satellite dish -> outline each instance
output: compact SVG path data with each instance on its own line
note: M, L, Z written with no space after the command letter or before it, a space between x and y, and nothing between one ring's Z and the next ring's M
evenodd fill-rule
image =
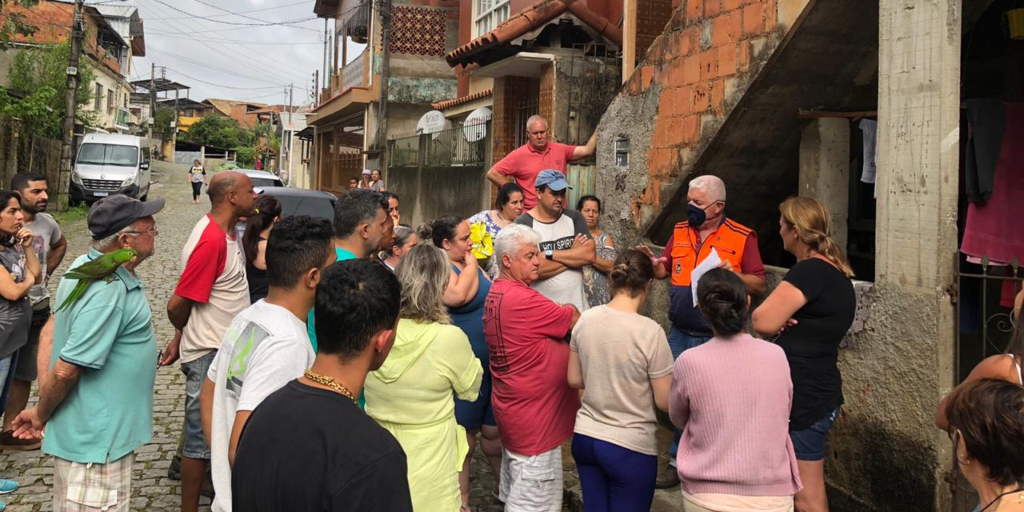
M416 128L417 135L428 134L433 134L432 138L436 140L439 133L450 126L450 121L445 118L443 113L436 110L432 110L423 115L418 122Z
M480 107L471 112L465 121L463 129L465 137L468 142L476 142L486 137L487 125L486 123L492 119L492 112L490 108L486 107Z

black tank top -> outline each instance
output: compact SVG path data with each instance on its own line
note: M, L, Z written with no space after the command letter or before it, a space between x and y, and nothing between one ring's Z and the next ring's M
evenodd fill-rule
M269 279L266 270L255 267L251 262L247 261L246 266L246 275L249 289L250 301L251 304L266 297L269 291ZM267 238L259 237L259 241L266 241Z

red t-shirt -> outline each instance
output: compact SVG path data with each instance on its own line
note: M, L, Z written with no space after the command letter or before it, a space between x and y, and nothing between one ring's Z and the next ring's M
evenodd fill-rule
M536 151L530 144L526 144L514 150L493 166L503 175L512 176L523 190L524 194L524 211L531 209L537 204L537 198L534 183L539 172L549 169L557 170L565 174L567 162L572 160L574 150L577 146L563 144L555 142L549 142L543 152Z
M552 450L571 437L580 403L577 391L567 384L567 371L570 349L565 339L570 330L573 314L572 307L555 304L536 291L517 281L499 279L494 282L486 299L484 313L484 331L489 353L493 383L492 402L495 416L502 433L502 445L512 453L528 456L538 455Z

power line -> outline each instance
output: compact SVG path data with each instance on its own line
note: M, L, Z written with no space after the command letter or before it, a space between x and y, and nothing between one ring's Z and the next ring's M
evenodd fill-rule
M280 26L288 28L299 28L312 30L305 27L293 27L292 24L315 20L317 16L281 22L268 22L257 24L251 23L233 22L229 21L212 19L199 15L193 14L173 6L161 0L153 0L175 11L186 15L192 18L199 19L212 22L238 26Z
M160 50L150 46L149 50L161 54L195 65L202 67L228 75L231 75L235 77L259 82L272 83L260 77L247 75L240 73L226 70L192 59L188 57Z
M210 49L210 50L223 56L232 61L238 61L239 59L243 62L255 59L257 62L266 58L258 55L248 57L226 47L218 48L209 44L201 38L197 38L195 41ZM285 83L296 80L293 78L288 78L283 75L273 73L268 70L267 74ZM178 30L181 26L175 21L169 21L167 27ZM156 5L151 6L162 12L163 8ZM234 56L228 55L227 51L230 51ZM302 71L301 74L304 76L306 72Z
M226 9L220 7L206 2L201 0L194 0L196 2L209 7L212 7L221 11L244 18L256 21L263 23L272 23L265 20L246 15L242 13L237 12ZM320 31L305 27L293 27L317 33ZM316 20L316 17L312 18Z
M215 87L234 90L247 90L254 91L261 90L280 89L284 85L277 85L261 87L241 87L218 84L199 79L186 74L176 69L168 67L167 69L176 73L177 74L194 81Z
M221 17L235 15L246 17L244 14L249 13L253 13L284 8L309 3L306 1L301 1L288 4L246 11L239 13L228 11L228 14L221 14L209 15L209 17ZM145 19L150 20L188 19L192 19L192 16L185 16L181 17L159 18L148 17ZM120 0L109 0L112 1L122 1ZM266 20L258 20L262 22Z
M238 40L209 38L205 38L206 41L227 44L234 44L278 46L289 45L289 46L298 45L323 45L322 41L304 42L286 42L264 41ZM188 40L196 40L193 37L178 35L178 33L170 32L148 31L149 34L156 35L173 39Z

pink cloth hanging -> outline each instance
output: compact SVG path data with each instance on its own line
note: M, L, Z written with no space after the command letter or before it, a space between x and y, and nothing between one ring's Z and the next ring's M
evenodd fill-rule
M1024 264L1024 231L1019 224L1024 212L1024 142L1024 104L1006 103L1006 121L1001 150L996 168L992 195L985 203L968 203L965 232L960 251L970 257L980 258L986 256L994 263L1010 263L1015 257Z

